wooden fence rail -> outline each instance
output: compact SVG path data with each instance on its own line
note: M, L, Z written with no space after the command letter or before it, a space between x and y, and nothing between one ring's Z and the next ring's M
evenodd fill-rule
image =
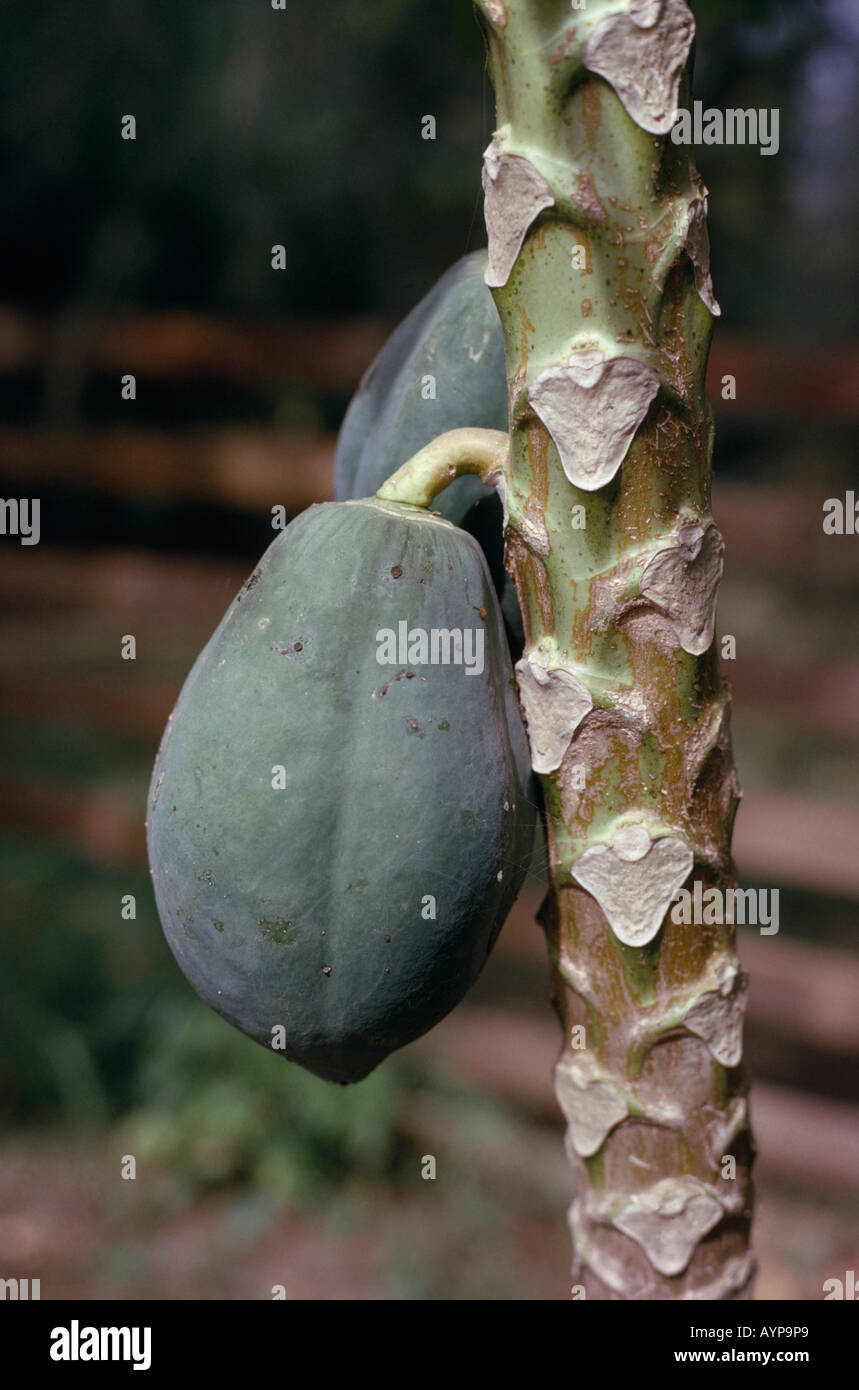
M226 381L270 383L293 379L332 389L351 390L394 326L371 316L330 320L279 321L270 323L219 320L183 311L99 314L91 309L53 319L0 305L0 372L17 373L44 369L68 357L67 342L73 340L76 376L111 372L173 377L219 377ZM856 382L859 377L859 348L850 343L812 349L737 335L719 327L712 347L707 385L717 410L849 420L859 413ZM736 401L722 401L721 381L728 373L737 379Z
M217 504L266 513L277 504L290 515L333 496L335 436L240 427L171 431L149 428L60 429L0 426L0 473L28 496L49 485L60 485L110 497ZM713 491L714 514L726 541L731 568L748 566L781 574L801 573L806 580L839 585L856 583L855 536L823 533L823 504L830 491L824 484L804 483L774 488L717 477Z

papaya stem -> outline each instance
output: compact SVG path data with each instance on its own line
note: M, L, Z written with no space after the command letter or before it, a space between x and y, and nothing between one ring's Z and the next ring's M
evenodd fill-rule
M457 478L467 474L477 475L486 485L495 486L503 476L510 443L508 433L481 428L461 428L444 432L399 467L375 494L381 500L398 502L426 508L431 505L435 497Z
M484 156L487 274L505 337L511 435L504 487L506 510L505 554L522 609L526 650L516 669L535 770L541 780L549 858L549 893L542 911L564 1039L554 1078L577 1187L570 1214L575 1297L603 1300L735 1299L749 1297L756 1265L749 1249L752 1144L742 1059L742 1023L746 984L728 917L672 908L681 892L724 900L736 883L729 845L739 795L731 751L728 689L720 678L714 615L724 547L710 510L713 423L704 383L715 301L708 263L707 194L688 153L669 137L677 107L689 104L694 17L684 0L598 0L572 12L569 0L475 0L497 102L496 130Z

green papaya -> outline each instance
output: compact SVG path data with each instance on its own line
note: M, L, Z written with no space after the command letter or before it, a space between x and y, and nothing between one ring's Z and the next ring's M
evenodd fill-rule
M335 464L335 498L342 500L370 497L399 466L437 436L449 430L469 426L507 430L507 387L503 334L492 296L483 279L488 256L484 250L465 256L449 269L396 329L362 379L343 420L338 439ZM457 479L437 497L433 507L449 520L475 534L483 546L501 603L515 660L521 654L524 638L515 588L503 565L502 507L496 492L471 475Z
M147 832L152 878L163 929L180 966L203 1000L241 1030L328 1081L359 1081L392 1051L424 1033L454 1007L478 974L521 885L533 843L535 811L528 747L497 599L481 548L465 531L422 509L374 500L316 504L294 520L271 545L195 663L165 730L149 789Z

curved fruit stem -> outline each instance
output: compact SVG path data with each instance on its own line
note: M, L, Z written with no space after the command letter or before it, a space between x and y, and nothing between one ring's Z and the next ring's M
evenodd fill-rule
M712 416L703 385L715 302L708 268L707 199L687 152L668 137L678 104L689 105L687 66L695 23L684 0L595 0L571 10L569 0L477 0L497 102L497 129L483 159L489 258L487 275L505 332L511 446L505 460L506 565L516 581L527 641L516 672L536 770L542 777L551 884L543 910L564 1041L555 1076L578 1192L570 1214L577 1295L597 1299L723 1299L748 1296L755 1268L749 1250L751 1142L741 1056L745 979L734 952L731 831L740 793L731 755L728 690L720 678L713 623L724 547L710 512ZM692 920L673 901L685 887Z
M504 468L509 452L510 440L506 433L490 429L460 428L441 434L408 460L387 479L376 495L380 500L399 502L428 508L436 496L458 477L468 474L476 475L487 485L497 485L504 478Z

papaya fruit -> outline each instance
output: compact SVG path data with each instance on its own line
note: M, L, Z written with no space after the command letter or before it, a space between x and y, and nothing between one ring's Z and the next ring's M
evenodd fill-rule
M272 543L198 658L169 719L152 775L146 823L150 866L161 923L180 967L206 1003L245 1033L329 1081L359 1081L392 1051L424 1033L457 1004L482 967L526 873L534 833L535 799L528 750L500 610L484 557L475 539L443 518L410 506L373 500L317 504L296 518Z
M465 256L452 266L395 330L365 374L343 420L336 447L334 484L336 500L370 497L399 466L439 434L465 425L507 430L507 385L502 327L491 295L483 280L487 259L485 251ZM461 526L470 506L478 499L497 495L474 476L456 479L433 504L448 519ZM424 383L432 376L434 395L426 396Z
M506 369L502 329L492 296L483 279L488 256L484 250L463 257L449 269L392 334L364 376L348 408L339 433L335 461L334 491L337 501L371 497L395 470L434 438L448 430L468 426L506 430L508 421ZM503 560L502 507L497 493L472 476L456 478L435 500L434 506L444 517L474 534L483 546L501 603L514 660L521 654L525 639L515 587L505 570Z

